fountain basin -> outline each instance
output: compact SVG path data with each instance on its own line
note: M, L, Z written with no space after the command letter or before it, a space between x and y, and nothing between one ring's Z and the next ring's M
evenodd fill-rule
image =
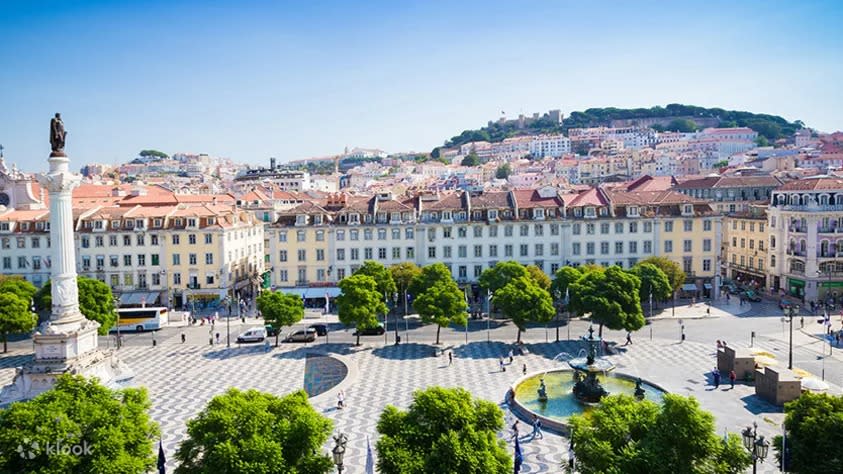
M568 435L568 418L572 415L586 412L593 407L577 400L573 393L573 370L564 369L530 374L521 378L514 383L508 392L507 397L511 410L524 421L530 423L534 414L541 419L545 428L563 435ZM636 377L616 372L599 376L601 385L612 395L622 393L634 397ZM641 380L646 399L659 403L667 391L657 385ZM545 403L538 399L537 391L542 378L544 378L547 391L548 399Z

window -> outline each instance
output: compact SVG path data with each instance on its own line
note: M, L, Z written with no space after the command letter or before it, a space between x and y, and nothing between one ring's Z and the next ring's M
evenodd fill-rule
M629 244L629 251L632 255L633 254L637 253L637 241L630 241Z
M436 259L436 248L434 247L428 247L428 258Z
M559 256L559 244L557 243L551 243L550 246L550 252L551 256Z
M157 266L160 264L159 259L159 255L157 254L152 254L151 257L151 263L153 266Z
M686 239L683 242L683 251L686 252L691 252L692 250L692 240Z
M443 230L443 238L452 238L452 228L450 227L445 227L441 230ZM431 229L432 233L434 230L435 229Z
M392 250L392 259L396 260L401 258L400 253L400 247L393 247Z
M305 242L306 240L306 234L304 230L298 230L296 233L296 241L299 242Z
M161 280L160 275L159 273L152 273L152 285L156 285L156 286L161 284Z
M572 234L575 235L580 235L581 233L581 224L577 223L574 223L572 227Z
M458 227L458 237L461 238L466 238L467 236L467 229L464 227Z
M521 225L519 231L519 235L523 237L528 236L529 232L528 229L529 229L527 225Z
M81 247L84 248L89 248L90 246L89 237L87 236L82 236L81 239ZM18 238L17 241L17 248L25 248L25 240L22 238Z
M189 245L196 245L196 235L194 234L190 234L189 233L188 238Z
M350 250L350 260L354 260L353 261L359 260L359 249L353 248L351 249Z
M355 229L356 230L352 230L349 232L349 236L350 240L355 241L359 240L359 231Z
M345 260L345 249L337 249L336 251L337 259L338 261L342 261Z
M586 245L586 254L589 255L594 255L595 251L595 246L594 242L587 242Z
M386 240L387 236L387 232L386 229L378 229L378 240Z
M668 240L664 241L664 252L667 253L672 253L673 251L673 249L672 240Z
M405 239L411 240L409 239L414 239L414 229L412 228L408 228L406 229L405 230Z
M520 256L524 257L528 256L528 244L520 244L519 248L520 252L519 251Z
M382 248L378 248L378 258L382 260L385 260L387 257L387 249L384 247L380 247Z
M638 231L638 223L636 222L630 222L629 225L629 232L632 233L637 233Z
M706 272L712 271L711 270L711 260L709 259L703 259L703 271ZM761 265L761 263L759 260L759 265Z
M572 254L575 255L580 255L581 251L581 244L578 242L576 242L572 244Z
M543 236L543 232L544 226L543 224L535 224L534 227L534 235L537 236Z
M693 272L692 261L693 261L691 257L684 257L683 260L683 271L687 274L689 274Z
M496 225L494 225L489 227L489 237L491 237L496 238L498 235L498 226Z
M102 236L96 236L95 239L95 247L103 247L104 245L104 240ZM33 238L32 241L32 247L37 249L38 245L38 238Z
M559 235L559 225L555 223L551 223L553 224L550 224L550 233L552 236L556 236Z
M643 242L643 252L646 254L651 254L652 252L652 241L647 240Z
M12 269L11 268L11 264L12 260L11 257L3 257L3 263L2 268L8 270Z
M110 235L109 238L109 246L110 246L114 247L118 245L117 235Z
M673 221L665 221L664 226L665 233L666 232L672 232L673 230Z
M172 264L175 265L180 265L180 254L172 254Z
M124 275L124 285L127 286L133 286L133 274L131 273L127 273L125 274Z
M483 234L483 228L479 226L474 226L473 229L473 236L476 238L482 238Z
M206 277L206 284L209 285L213 285L215 279L213 274L207 274Z
M616 222L614 227L615 229L615 233L618 234L623 234L624 224L620 222Z
M703 242L703 251L707 252L711 251L711 239L704 239Z
M600 245L600 251L601 255L605 255L609 254L609 242L601 242Z
M172 243L175 245L179 245L180 243L180 236L178 235L173 235L172 238Z
M205 253L205 264L210 265L214 264L213 263L213 253Z
M711 220L704 220L703 223L704 229L702 230L707 231L711 231L712 227L712 224ZM762 223L762 229L761 229L763 232L763 225Z
M205 244L212 244L213 239L213 235L211 234L205 234L204 237Z
M535 244L535 256L543 256L543 244Z
M286 262L288 259L288 255L287 250L280 250L279 255L279 260L282 262Z
M759 223L759 232L764 232L764 227L765 227L764 223Z
M28 263L26 257L20 256L18 259L18 268L22 269L27 267ZM90 256L83 256L83 269L88 270L90 269Z
M450 246L443 246L443 258L451 258L452 256L452 247Z
M683 228L685 232L689 232L693 231L693 221L691 220L684 220L683 223Z
M740 241L740 248L745 248L745 238L741 238Z
M619 254L623 253L623 242L618 241L620 242L615 242L615 254Z
M481 258L483 255L482 249L482 245L474 245L474 257L479 258Z
M594 235L595 233L595 224L586 224L586 234L590 235Z
M197 255L193 253L190 253L189 256L189 265L196 265L197 263Z
M776 247L776 240L775 236L771 236L770 239L770 248L773 249Z
M124 255L123 258L123 265L127 267L131 267L132 265L132 256L130 255Z
M644 222L643 227L643 231L646 233L651 233L653 227L652 222Z
M368 240L373 240L373 234L372 229L364 229L364 240L370 241Z
M364 259L367 260L371 260L373 257L373 249L369 247L365 248L364 249Z
M504 228L504 236L507 237L512 237L513 235L513 226L511 225L505 225Z
M458 257L461 258L466 258L467 256L467 248L465 245L462 245L458 246Z
M415 257L415 248L413 247L407 247L406 250L406 257L408 260L416 258Z
M301 262L306 260L306 249L298 249L297 252L297 261Z
M498 246L496 245L489 245L489 257L493 257L493 258L498 256Z
M151 245L159 245L159 239L157 234L152 234L154 235L150 235L151 241ZM211 243L209 242L208 242L206 243Z
M754 249L754 240L750 239L749 238L748 245L749 245L749 249Z
M287 282L288 280L288 271L286 270L281 270L279 274L279 280L283 282ZM338 275L340 271L345 271L343 270L338 270Z
M137 257L138 266L145 266L145 259L146 255L144 254L138 254Z
M325 253L324 249L317 249L316 252L316 260L319 261L324 261L325 259Z
M180 285L181 283L181 274L177 272L173 274L173 284L176 285Z
M512 257L513 255L513 246L510 244L506 244L504 247L504 256L507 257Z
M608 234L610 230L610 224L608 223L601 223L600 227L601 231L600 230L601 234Z

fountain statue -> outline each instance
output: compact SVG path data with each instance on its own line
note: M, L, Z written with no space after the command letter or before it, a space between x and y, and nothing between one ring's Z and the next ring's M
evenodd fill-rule
M598 342L593 337L594 328L589 326L588 349L587 356L584 365L581 359L577 359L569 361L569 365L575 370L575 384L573 388L573 392L576 398L581 402L593 404L598 402L609 393L601 385L597 375L600 373L605 372L614 368L614 364L605 360L596 361L596 346Z
M645 395L645 391L642 387L642 383L643 383L642 379L639 377L636 381L635 385L634 396L639 401L644 399Z
M538 397L539 401L546 402L548 399L546 386L543 378L540 381L540 385L537 391L538 393Z

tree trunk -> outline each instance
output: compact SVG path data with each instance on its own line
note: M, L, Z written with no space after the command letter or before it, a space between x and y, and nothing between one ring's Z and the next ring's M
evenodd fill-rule
M440 344L440 334L441 326L437 325L436 341L435 344L438 345Z
M276 331L276 336L275 347L278 347L279 345L279 343L280 331Z
M601 340L602 340L602 333L603 325L601 322L599 325L599 330L598 335Z
M517 343L520 344L521 340L521 332L522 332L520 328L518 328L517 335Z
M357 332L356 341L356 346L360 346L360 332L362 331L358 328Z

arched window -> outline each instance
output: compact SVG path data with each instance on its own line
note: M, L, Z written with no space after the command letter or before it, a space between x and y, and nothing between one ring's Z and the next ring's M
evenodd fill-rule
M826 240L822 240L820 246L820 256L825 257L829 256L829 242Z
M776 238L775 236L771 236L770 239L770 248L773 249L776 247Z
M822 205L828 205L829 201L829 199L828 195L823 194L819 196L819 204Z
M789 262L789 272L791 273L804 274L804 270L805 266L804 262L792 258Z
M799 245L799 249L800 253L804 254L806 251L806 241L805 239L801 239Z
M776 266L776 257L775 255L771 255L770 260L770 267L773 268Z

